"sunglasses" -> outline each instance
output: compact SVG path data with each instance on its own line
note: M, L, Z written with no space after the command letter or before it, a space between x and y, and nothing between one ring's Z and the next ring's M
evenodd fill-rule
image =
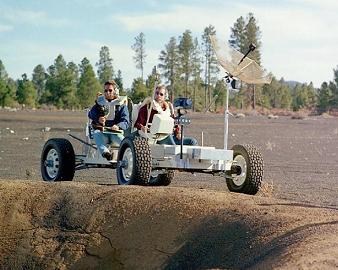
M163 93L156 91L155 94L157 95L164 96L164 93Z
M104 91L105 93L110 92L110 93L114 91L113 89L105 89Z

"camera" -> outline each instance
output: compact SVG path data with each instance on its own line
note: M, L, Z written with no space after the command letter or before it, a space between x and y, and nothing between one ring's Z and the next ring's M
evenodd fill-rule
M191 99L189 98L178 98L174 100L174 107L178 109L190 109L192 108L192 104L193 104Z
M232 89L240 89L240 82L237 80L233 78L231 82L231 85Z
M240 89L240 83L238 79L236 79L233 77L229 75L225 76L225 81L227 84L231 84L230 85L233 90L237 90Z

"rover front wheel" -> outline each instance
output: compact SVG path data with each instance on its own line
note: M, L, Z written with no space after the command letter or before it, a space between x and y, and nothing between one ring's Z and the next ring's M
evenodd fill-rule
M146 139L139 137L125 137L121 143L118 155L117 164L117 180L120 185L147 185L149 181L150 177L151 169L151 154L149 145Z

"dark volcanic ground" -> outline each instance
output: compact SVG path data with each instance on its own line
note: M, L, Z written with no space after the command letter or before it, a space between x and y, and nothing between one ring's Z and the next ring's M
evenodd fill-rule
M236 144L253 144L259 147L263 154L265 165L265 177L264 194L277 198L337 207L338 201L338 118L311 117L301 120L293 120L289 117L281 117L277 119L269 119L264 116L248 116L244 118L230 118L229 137L229 146ZM71 133L81 137L86 119L84 112L72 112L24 111L12 112L0 111L0 179L24 179L41 181L39 166L41 151L44 143L48 138L59 137L69 138L74 145L77 152L81 151L81 145L76 141L70 138L66 133ZM201 142L201 132L204 131L204 145L209 146L223 147L223 114L191 114L192 123L187 129L187 134L194 136ZM224 191L228 189L223 178L200 174L178 173L171 186L193 187ZM103 184L116 183L115 171L104 169L92 169L77 172L74 181L92 181ZM50 132L41 132L46 127L51 127Z

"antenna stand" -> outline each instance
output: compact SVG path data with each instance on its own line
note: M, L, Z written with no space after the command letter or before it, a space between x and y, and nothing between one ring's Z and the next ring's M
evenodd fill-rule
M180 158L182 161L183 157L183 150L184 132L184 127L185 125L189 125L191 121L187 117L183 116L188 113L187 112L185 109L181 108L178 108L177 113L178 111L178 115L175 122L176 122L176 124L180 126L181 135L180 146ZM184 111L185 112L180 111L183 109Z
M224 120L224 149L227 150L228 144L228 122L230 112L229 111L229 96L232 78L230 76L226 76L225 78L226 86L227 84L226 99L226 104Z
M183 123L180 123L181 134L180 147L180 158L182 161L183 157L183 148L184 132L184 127ZM178 119L182 119L181 118L183 114L181 113L181 109L178 109Z

